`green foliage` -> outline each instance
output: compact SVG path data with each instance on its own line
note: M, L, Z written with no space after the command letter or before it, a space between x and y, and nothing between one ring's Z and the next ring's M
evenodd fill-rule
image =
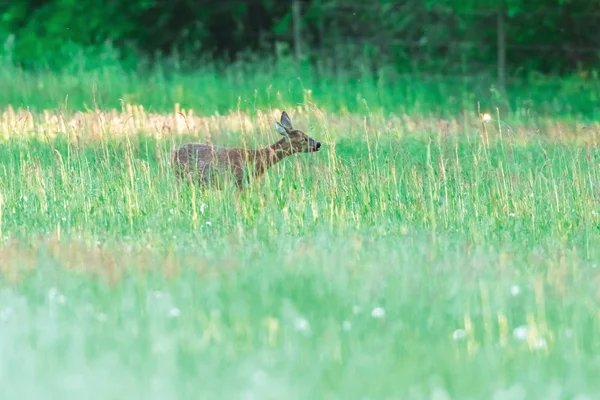
M496 12L506 13L507 64L511 74L526 74L532 71L548 73L568 73L580 69L592 69L597 66L597 54L591 50L599 46L595 36L588 33L594 30L597 22L594 16L599 1L568 1L550 0L531 2L520 0L462 2L457 0L400 2L387 0L365 3L342 0L303 0L300 18L303 54L319 70L352 70L357 57L369 59L367 69L373 76L382 67L405 73L442 71L455 74L489 74L495 72L496 52ZM14 44L5 48L5 56L25 68L72 69L73 54L81 53L76 59L99 60L106 48L115 49L127 68L140 67L165 56L176 59L179 66L196 68L204 63L206 56L227 60L242 56L248 52L259 54L276 54L284 42L291 49L294 41L291 5L288 1L263 0L248 2L199 1L183 0L163 1L135 0L124 2L113 0L51 0L45 1L26 0L4 4L0 24L0 41L12 37Z

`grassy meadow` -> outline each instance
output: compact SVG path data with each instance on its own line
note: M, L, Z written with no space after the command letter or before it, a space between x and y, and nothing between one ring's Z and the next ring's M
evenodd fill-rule
M580 97L577 104L562 101L570 95L520 92L496 110L489 95L479 111L468 85L429 87L359 83L353 87L337 82L290 89L287 79L257 75L238 87L234 79L219 81L214 74L143 82L141 78L95 77L15 73L0 97L5 106L0 113L0 390L1 398L178 399L592 399L600 397L600 291L600 160L596 103ZM296 155L283 160L239 197L234 190L208 191L176 183L168 159L172 147L189 140L236 146L263 147L279 139L273 123L285 108L297 127L323 143L320 153ZM103 94L104 104L92 104L96 86ZM465 101L454 104L449 92Z

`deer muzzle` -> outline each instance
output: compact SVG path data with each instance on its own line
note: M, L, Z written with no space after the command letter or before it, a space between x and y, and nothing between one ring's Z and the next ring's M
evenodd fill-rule
M315 152L319 151L321 147L321 143L316 141L312 139L310 139L309 145L309 149L311 152Z

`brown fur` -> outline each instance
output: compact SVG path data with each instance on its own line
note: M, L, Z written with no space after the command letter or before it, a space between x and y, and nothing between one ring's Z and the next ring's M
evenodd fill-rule
M171 159L178 179L188 178L193 181L196 174L197 182L204 185L214 185L219 188L222 179L226 178L228 174L232 174L236 185L241 190L244 186L244 181L248 180L250 173L254 178L259 178L271 167L286 157L301 152L315 152L319 151L321 144L310 137L300 130L295 129L285 110L281 117L281 121L277 123L277 128L284 137L273 145L258 149L225 148L206 144L192 143L185 144L172 152Z

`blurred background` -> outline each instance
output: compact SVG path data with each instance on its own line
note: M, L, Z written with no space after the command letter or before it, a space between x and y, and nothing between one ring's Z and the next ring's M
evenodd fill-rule
M559 77L561 91L596 90L600 43L600 0L385 0L193 0L31 0L11 1L3 0L0 23L2 64L24 71L63 71L80 73L112 66L126 72L143 73L161 68L162 74L195 72L213 66L216 73L237 65L236 74L244 75L254 70L274 75L273 66L281 62L290 77L302 76L314 83L320 79L352 82L361 79L372 79L381 86L404 82L457 82L470 88L481 98L491 90L499 92L498 99L507 88L530 84L547 84Z

